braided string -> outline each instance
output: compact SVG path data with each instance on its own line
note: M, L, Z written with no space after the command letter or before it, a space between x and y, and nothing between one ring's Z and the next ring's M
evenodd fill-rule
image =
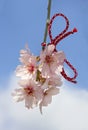
M50 21L49 25L48 26L49 35L51 42L55 42L56 38L57 40L59 36L60 37L62 35L68 30L69 26L69 21L66 16L63 15L65 14L59 13L57 14L55 14ZM54 20L57 16L61 16L65 19L66 23L66 26L64 30L53 39L52 35L52 31L51 30L52 24Z
M64 78L69 81L75 83L77 83L77 81L75 81L76 78L78 74L76 70L71 64L69 61L68 62L66 58L64 61L73 71L74 72L74 76L72 78L67 76L67 74L65 72L64 68L63 68L61 73Z
M63 39L71 34L75 33L76 31L77 33L77 29L75 28L71 31L67 32L67 31L69 27L69 21L67 17L63 14L61 13L57 13L59 14L56 14L51 18L48 28L49 35L51 42L50 44L54 44L55 46L55 48L58 43L59 42ZM66 26L64 30L53 39L52 34L51 27L52 29L52 24L55 18L57 17L60 16L64 18L66 22ZM71 82L76 83L75 78L76 80L77 75L78 75L76 70L70 63L70 62L65 59L64 62L73 70L74 74L74 76L72 78L68 76L67 75L64 69L65 68L63 68L61 73L63 77L67 80Z
M63 39L71 34L75 33L76 31L77 33L77 29L75 27L73 30L66 33L54 39L54 45L56 46L58 43L59 42Z
M48 30L50 39L51 40L51 44L54 44L56 46L58 43L60 41L69 35L74 33L78 31L77 30L75 27L72 31L67 32L67 31L69 27L69 21L67 17L63 14L61 13L57 13L59 14L56 14L52 17L48 26ZM64 18L66 22L66 26L64 30L53 39L52 35L52 31L51 30L53 22L56 17L57 17L60 16Z
M48 31L50 39L51 42L47 45L52 44L54 44L55 46L55 51L57 51L56 48L56 46L60 41L71 34L73 34L78 31L77 30L76 28L73 28L73 30L67 32L67 31L69 27L69 21L67 17L63 14L62 13L58 13L54 15L51 19L49 24L48 25ZM53 22L56 17L60 16L64 18L66 22L66 26L64 30L54 38L52 36L52 28L51 30ZM67 75L64 69L65 68L63 68L61 73L64 78L69 81L73 83L77 83L77 81L75 81L76 78L78 74L76 70L71 64L69 61L68 62L66 58L64 61L73 71L74 72L74 76L72 78L68 76ZM46 45L46 43L42 43L43 49Z

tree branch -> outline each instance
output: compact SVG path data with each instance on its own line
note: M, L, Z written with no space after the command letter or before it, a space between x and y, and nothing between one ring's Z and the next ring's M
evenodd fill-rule
M48 0L47 15L47 17L45 29L44 38L43 42L46 42L47 36L47 32L48 26L50 19L51 6L51 4L52 0Z

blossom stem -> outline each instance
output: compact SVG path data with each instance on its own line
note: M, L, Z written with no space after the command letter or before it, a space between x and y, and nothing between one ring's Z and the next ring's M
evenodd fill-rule
M48 25L50 20L50 16L51 8L51 4L52 0L48 0L47 15L46 24L45 28L44 37L43 43L44 42L45 44L47 37Z

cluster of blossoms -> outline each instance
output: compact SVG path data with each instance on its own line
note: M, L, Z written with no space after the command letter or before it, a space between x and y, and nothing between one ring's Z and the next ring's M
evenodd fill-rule
M43 43L42 44L42 50L39 56L34 56L26 46L26 48L25 50L21 50L20 53L20 59L21 65L18 66L16 70L16 76L20 77L19 86L19 88L15 90L12 94L15 101L19 102L24 100L25 104L25 105L28 109L33 108L37 106L39 106L40 111L42 114L42 107L45 106L46 106L51 103L52 99L52 95L53 96L59 93L59 88L62 84L62 76L66 79L71 82L76 83L75 78L77 77L77 73L75 68L67 61L65 55L63 51L57 51L56 48L57 43L61 40L69 35L74 33L78 31L77 30L75 27L72 31L66 32L68 30L69 24L67 17L62 14L58 13L60 14L55 14L50 21L49 25L48 26L48 30L51 42L49 44ZM53 20L58 16L62 16L66 21L66 28L57 36L54 39L52 38L51 27ZM72 78L66 75L65 71L64 70L64 62L73 70L74 74L74 75Z
M21 86L12 93L13 97L17 102L25 100L25 106L29 109L34 107L35 106L39 105L39 107L42 114L42 107L45 106L46 106L51 103L52 99L52 96L58 94L59 92L59 88L62 84L61 75L60 76L60 71L62 71L62 69L65 57L64 52L60 51L57 52L53 50L55 50L55 46L53 45L47 45L44 50L43 49L40 55L41 56L35 56L32 54L31 53L29 49L27 47L25 50L21 50L20 53L20 61L22 64L23 65L19 65L16 70L16 76L20 77L19 85Z

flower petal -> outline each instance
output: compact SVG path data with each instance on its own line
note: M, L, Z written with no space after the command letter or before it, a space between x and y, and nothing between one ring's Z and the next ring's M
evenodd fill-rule
M53 87L48 90L47 91L48 94L51 95L55 95L59 93L59 88Z

